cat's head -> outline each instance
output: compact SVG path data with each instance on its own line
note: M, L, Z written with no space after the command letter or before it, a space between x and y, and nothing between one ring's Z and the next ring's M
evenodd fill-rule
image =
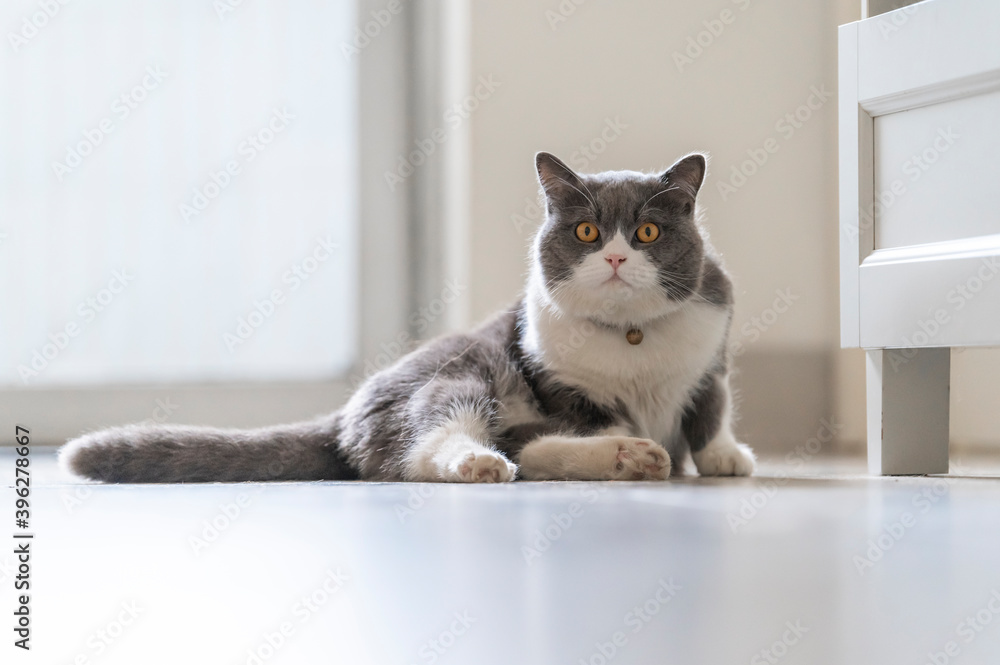
M685 156L660 175L623 171L579 175L551 154L540 152L536 157L536 167L546 203L545 221L535 237L532 288L557 310L616 326L646 323L678 309L685 301L698 296L706 245L695 218L696 197L706 173L706 159L701 153Z

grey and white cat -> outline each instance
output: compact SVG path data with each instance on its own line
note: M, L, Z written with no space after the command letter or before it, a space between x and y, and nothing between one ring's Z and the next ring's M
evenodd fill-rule
M733 436L726 342L732 315L732 286L696 217L696 197L705 176L706 160L701 154L686 155L661 175L625 171L578 175L551 154L539 153L535 162L546 205L546 219L534 239L530 274L523 299L471 332L435 339L366 381L341 410L309 422L247 430L178 426L123 426L87 434L67 443L60 454L64 466L83 477L110 482L179 482L348 479L396 481L505 482L516 479L663 480L689 450L700 475L749 475L754 469L754 454Z

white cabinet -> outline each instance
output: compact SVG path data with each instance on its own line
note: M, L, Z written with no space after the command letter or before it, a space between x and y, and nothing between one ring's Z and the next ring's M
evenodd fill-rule
M951 347L1000 344L1000 65L1000 4L975 0L928 0L841 27L839 60L841 341L843 346L867 349L869 470L875 474L947 473L950 354Z

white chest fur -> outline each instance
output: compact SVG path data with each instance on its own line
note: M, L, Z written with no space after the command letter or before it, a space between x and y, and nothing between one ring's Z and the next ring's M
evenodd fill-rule
M630 434L665 443L674 432L690 393L714 361L727 332L729 314L723 309L700 303L689 303L668 316L642 327L643 341L637 345L628 344L624 331L610 329L581 318L561 316L529 297L528 302L527 350L555 375L560 382L580 388L595 402L612 405L621 400L628 408L638 427Z

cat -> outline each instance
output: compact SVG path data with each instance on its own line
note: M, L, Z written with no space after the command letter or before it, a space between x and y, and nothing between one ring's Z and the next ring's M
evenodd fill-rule
M689 451L700 475L751 475L756 464L751 449L734 437L727 340L733 311L732 284L697 217L696 200L707 170L703 154L688 154L660 175L625 171L579 175L551 154L540 152L535 161L546 215L532 243L532 265L523 299L470 332L434 339L365 381L342 409L309 422L247 430L165 425L129 425L86 434L65 444L59 456L65 468L83 477L108 482L186 482L288 480L343 480L456 482L506 482L516 480L664 480Z

